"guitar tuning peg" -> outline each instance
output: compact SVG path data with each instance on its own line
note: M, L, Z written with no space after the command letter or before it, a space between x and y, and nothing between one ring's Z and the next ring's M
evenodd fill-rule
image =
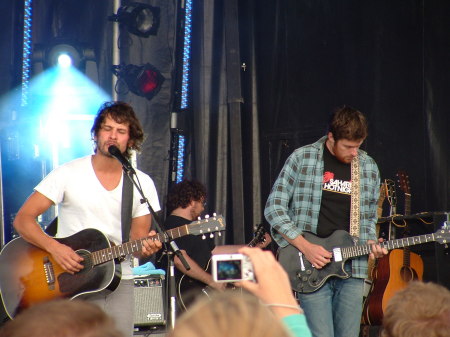
M222 235L220 231L218 233L219 238L220 237L222 236Z
M218 216L217 215L214 211L213 216L214 217Z
M205 234L203 234L201 238L203 239L201 240L205 240L206 238Z
M212 232L210 235L210 238L214 238L214 234Z
M210 215L209 217L209 214L206 214L205 217L205 219L209 219Z

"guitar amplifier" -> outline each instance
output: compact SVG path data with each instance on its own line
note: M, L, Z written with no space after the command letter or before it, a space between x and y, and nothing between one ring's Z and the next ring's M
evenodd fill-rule
M164 275L148 275L146 276L138 277L134 278L134 326L139 327L163 325L166 323L164 305Z

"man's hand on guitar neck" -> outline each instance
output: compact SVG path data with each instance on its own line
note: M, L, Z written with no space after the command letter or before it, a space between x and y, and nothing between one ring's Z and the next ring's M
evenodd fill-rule
M388 254L388 252L386 248L382 248L379 244L376 244L376 242L372 240L368 240L367 243L368 244L372 246L372 253L370 253L369 257L372 259L380 258ZM379 238L378 240L380 244L381 243L384 241L382 238Z
M147 237L148 239L142 241L143 245L141 252L142 257L146 257L150 256L155 253L162 248L162 243L159 241L154 239L155 235L156 237L156 232L153 230L148 233Z
M314 268L319 269L323 268L327 264L331 261L332 256L331 252L328 251L323 247L319 245L311 243L305 239L302 235L300 235L294 239L290 239L284 235L282 236L292 245L298 249L301 253L305 255L306 259L312 264Z

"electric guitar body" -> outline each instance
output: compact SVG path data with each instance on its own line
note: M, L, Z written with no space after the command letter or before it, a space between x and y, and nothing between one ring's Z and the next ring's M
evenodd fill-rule
M321 238L311 233L305 232L303 234L304 238L309 242L320 245L332 253L332 257L329 263L320 269L316 269L306 258L303 254L292 245L288 245L278 250L278 260L288 274L292 289L297 292L302 293L311 293L321 288L330 277L337 277L343 279L349 278L351 274L345 270L344 266L346 261L360 256L369 255L371 252L371 245L368 244L358 245L348 232L341 230L336 230L333 234L326 238ZM381 247L390 250L436 241L442 244L446 244L450 236L450 231L445 225L443 228L434 233L387 241L380 243Z

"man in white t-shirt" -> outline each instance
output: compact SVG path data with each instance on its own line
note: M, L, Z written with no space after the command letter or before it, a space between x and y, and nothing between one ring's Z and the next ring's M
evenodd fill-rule
M124 179L129 179L123 173L122 164L107 151L111 145L116 146L125 157L129 158L131 149L139 151L144 138L143 130L131 106L122 102L107 102L100 108L91 131L95 145L95 154L74 160L55 169L41 182L36 186L34 191L18 212L14 222L15 229L25 240L50 253L54 261L70 274L74 274L83 269L83 258L70 247L45 234L35 219L53 205L58 205L58 224L57 237L65 237L73 235L87 228L99 229L113 244L122 244L122 226L121 222L122 202L122 188ZM79 297L96 303L114 318L117 325L126 336L133 336L133 319L134 305L132 272L129 258L121 263L122 277L118 286L114 291L106 289L90 292ZM130 241L155 236L155 232L150 230L152 220L147 203L140 203L141 195L134 186L130 230L129 235ZM156 190L152 178L137 169L136 174L145 196L154 210L159 212L160 206ZM142 240L142 250L136 254L143 257L150 256L161 248L161 242L154 240Z

